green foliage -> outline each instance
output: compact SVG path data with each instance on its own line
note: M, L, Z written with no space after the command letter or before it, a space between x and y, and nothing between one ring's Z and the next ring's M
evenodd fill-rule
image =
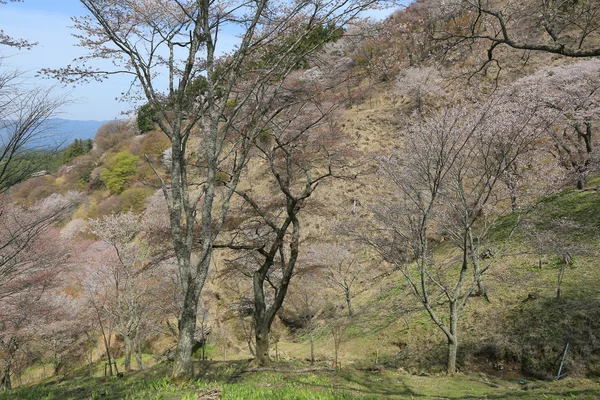
M77 157L84 154L88 153L93 147L93 141L90 139L85 140L79 139L75 139L74 142L65 149L62 155L62 163L65 164Z
M222 185L226 184L229 180L229 176L226 172L222 171L220 171L216 173L215 178L217 185Z
M208 90L208 82L205 76L200 76L194 80L189 84L187 88L186 95L190 98L194 98L198 96L207 92Z
M226 105L225 105L227 109L231 110L235 108L237 105L237 99L235 98L231 98L227 100Z
M336 26L330 23L331 24L318 26L309 33L309 35L300 42L296 50L296 54L302 55L313 50L313 49L320 50L326 43L335 42L342 37L344 32L342 28ZM304 69L309 67L309 63L307 57L302 57L296 67ZM292 37L287 41L291 42L296 39ZM306 24L301 28L306 29Z
M111 192L118 194L122 192L129 177L135 173L140 159L136 156L127 151L122 151L110 158L106 163L106 169L100 173L100 178Z
M130 211L130 210L135 213L140 213L144 211L146 199L153 194L153 190L146 188L131 188L133 189L128 189L122 192L121 197L121 210L125 212Z
M270 144L271 140L271 132L266 130L262 130L258 135L258 139L259 143L263 145L267 145Z
M137 125L140 132L143 133L154 130L154 124L156 121L156 111L154 107L149 103L139 107L137 114Z
M332 24L323 25L312 28L305 24L298 26L298 30L289 36L280 44L269 49L257 66L269 66L280 59L282 53L286 52L289 48L293 48L292 52L288 55L294 59L298 59L294 69L305 69L309 67L309 63L308 56L314 52L319 50L326 44L330 42L335 42L343 36L343 29ZM306 34L307 29L312 29L307 35Z
M41 150L39 151L27 151L16 155L11 161L3 175L0 179L0 189L2 189L13 186L30 178L32 173L43 171L50 173L56 172L62 164L62 153L49 150ZM0 163L0 170L4 169L2 163Z

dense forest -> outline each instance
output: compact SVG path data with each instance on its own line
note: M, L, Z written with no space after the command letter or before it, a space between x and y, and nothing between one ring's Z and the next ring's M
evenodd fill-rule
M66 84L84 84L122 73L133 78L125 97L139 102L134 117L106 122L91 140L78 140L59 150L31 145L44 133L39 127L69 101L46 90L19 88L17 71L0 70L0 388L14 398L152 398L171 389L166 398L367 398L433 396L515 397L520 387L532 390L531 397L594 396L600 393L600 308L598 258L600 231L600 168L595 133L600 114L600 1L541 1L415 0L378 22L363 17L367 11L394 5L376 1L225 2L148 0L81 0L87 15L73 18L73 31L88 55L38 73ZM0 32L1 47L21 49L36 45ZM226 32L237 32L238 44L223 54L217 40ZM109 60L113 70L94 68L93 60Z

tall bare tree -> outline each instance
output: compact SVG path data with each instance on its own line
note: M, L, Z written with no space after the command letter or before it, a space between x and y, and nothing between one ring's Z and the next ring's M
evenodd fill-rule
M229 244L218 245L235 250L246 251L233 263L253 280L254 302L254 319L257 361L261 365L269 364L269 335L274 318L282 305L300 254L301 232L300 214L321 181L332 175L332 170L341 159L340 149L335 145L339 140L339 131L333 119L340 105L340 99L332 88L333 79L328 80L328 87L322 87L306 77L296 75L287 78L281 87L285 89L280 99L281 112L266 128L257 144L258 159L269 172L265 180L269 186L259 191L253 188L236 190L248 213L247 218L231 232L231 240ZM236 215L235 219L239 220L241 215ZM323 73L323 84L326 79Z

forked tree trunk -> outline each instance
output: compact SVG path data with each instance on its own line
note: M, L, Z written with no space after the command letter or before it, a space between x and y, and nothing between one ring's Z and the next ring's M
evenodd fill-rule
M471 259L473 266L473 271L474 275L477 285L477 295L482 296L489 302L489 299L486 287L485 286L481 272L480 265L480 261L478 252L479 248L475 244L471 227L467 231L467 236L469 248Z

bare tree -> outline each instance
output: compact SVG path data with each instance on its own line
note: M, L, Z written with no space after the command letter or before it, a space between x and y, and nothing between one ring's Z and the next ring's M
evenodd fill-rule
M353 316L354 312L352 305L353 291L353 286L356 279L360 273L360 269L357 258L346 248L338 244L324 244L319 246L314 246L311 250L314 252L316 260L325 267L324 275L331 286L335 289L342 292L347 306L349 317Z
M300 332L308 336L310 347L310 363L314 366L315 360L315 350L314 341L318 328L317 320L322 313L326 304L322 286L319 284L323 277L321 271L310 270L302 272L298 278L294 279L293 285L290 291L288 303L296 315L301 321L303 325Z
M376 209L376 215L389 235L369 241L388 261L400 269L409 284L410 289L448 340L448 373L455 372L458 344L458 320L470 296L477 290L485 294L482 276L489 266L480 265L480 245L489 225L486 217L499 215L494 206L501 203L496 197L496 186L504 172L525 152L529 151L545 125L537 119L538 109L535 105L529 108L522 104L516 105L511 96L493 97L479 108L471 111L464 107L443 110L431 117L419 119L410 126L410 135L406 136L405 148L392 156L382 159L382 172L393 184L401 199ZM436 233L452 238L458 252L441 263L435 259L430 243ZM441 318L438 303L448 307L448 319ZM516 113L514 107L519 107L520 112ZM472 280L467 274L472 271Z
M90 221L91 231L109 246L112 254L105 254L100 261L101 265L95 267L104 299L103 306L103 311L112 322L115 332L122 336L125 344L125 371L131 371L131 355L135 354L140 370L142 366L141 355L144 329L156 322L154 312L157 308L159 299L154 294L155 275L164 272L156 268L152 268L147 265L147 261L150 257L150 249L139 237L141 233L139 216L129 212L105 216L100 219Z
M245 252L233 263L253 279L254 297L254 318L256 334L257 362L265 366L269 361L268 353L270 328L274 318L284 301L289 283L297 264L301 237L301 223L299 216L320 182L332 175L332 171L342 160L342 149L335 146L339 141L339 131L333 120L340 104L335 92L323 89L304 76L288 78L283 85L287 92L281 99L282 112L267 127L257 146L258 156L268 170L267 180L268 184L267 197L261 196L252 190L236 190L249 215L241 222L239 214L235 217L240 223L231 233L231 242L220 246Z
M273 3L269 1L236 1L225 4L201 0L196 1L81 0L90 15L74 19L81 45L90 50L89 55L80 59L81 64L46 72L66 82L102 80L113 74L126 74L132 76L132 84L137 84L150 105L156 110L158 125L171 141L171 158L170 179L159 175L169 208L172 239L180 270L181 286L185 300L179 324L180 333L173 371L174 378L191 375L191 352L196 324L197 303L208 274L213 243L221 231L232 197L248 159L253 143L279 109L271 104L271 99L277 91L277 81L288 74L335 33L316 38L312 33L326 26L342 26L375 1L330 1L323 3ZM222 61L217 58L218 41L225 29L241 28L240 41L235 50ZM90 59L104 59L112 60L117 68L110 70L94 70L85 65ZM192 135L198 137L199 158L196 163L188 158L187 147ZM217 189L220 181L216 172L227 173L229 184L223 190ZM162 92L157 77L162 73L169 83L166 90Z
M496 2L481 0L452 0L444 2L432 32L434 39L445 41L452 46L479 40L489 42L487 62L495 61L494 50L502 45L515 49L552 53L574 58L595 57L600 55L600 48L597 40L600 33L600 2L596 1L547 0Z
M552 256L558 266L556 292L556 299L559 300L562 295L562 285L566 271L575 261L577 256L589 256L594 253L583 244L579 243L574 244L569 242L566 237L577 232L585 231L586 227L574 221L567 218L561 218L559 219L552 219L549 224L542 227L536 225L536 221L531 220L523 225L523 231L535 244L538 261L537 267L541 270L548 261L548 256Z
M53 97L50 89L28 88L20 73L15 71L0 71L0 193L5 191L8 187L30 177L37 167L35 164L26 166L22 164L16 165L23 154L42 150L52 153L55 149L47 143L52 139L53 126L48 120L57 115L59 109L68 102L64 96ZM3 60L0 56L0 68Z

